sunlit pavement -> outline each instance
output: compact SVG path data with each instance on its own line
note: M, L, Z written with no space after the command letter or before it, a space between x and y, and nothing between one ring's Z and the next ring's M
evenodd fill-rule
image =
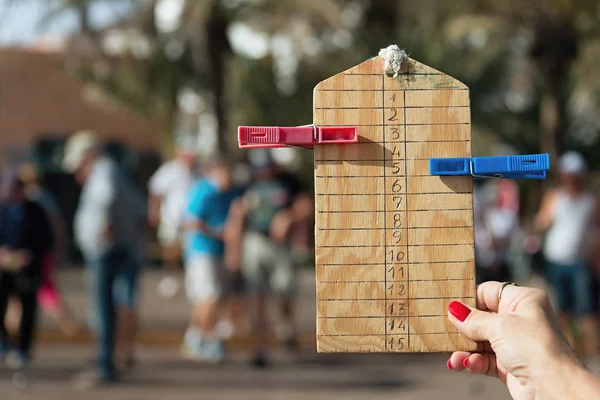
M38 350L36 360L27 375L29 386L26 390L16 389L11 382L12 374L5 368L0 369L0 398L4 400L57 399L141 399L145 400L210 399L237 400L241 399L344 400L430 399L463 400L470 398L492 400L509 398L504 388L493 379L448 371L446 367L446 356L440 355L321 355L306 351L296 356L280 351L273 355L271 367L263 370L252 369L248 363L249 353L231 353L226 363L214 366L196 364L180 358L176 348L160 348L156 346L140 350L139 364L136 370L117 385L84 393L77 391L70 386L69 380L92 355L89 346L75 346L65 347L55 344L43 346Z
M116 386L84 394L71 388L69 379L92 358L92 341L89 333L84 331L71 340L62 336L47 318L43 318L36 360L28 374L29 388L25 390L16 390L11 382L12 372L0 368L0 399L45 399L141 399L145 400L162 399L249 399L331 400L442 399L510 399L505 389L493 379L448 371L446 367L447 355L319 355L315 354L315 294L314 273L307 269L299 274L297 316L302 352L297 358L279 349L273 354L271 367L265 370L254 370L249 365L249 339L236 339L229 344L232 349L225 364L213 366L195 364L179 357L178 348L190 308L182 292L170 299L161 298L156 289L162 275L160 271L150 270L145 272L141 287L140 315L142 330L140 337L139 367ZM87 313L87 295L81 270L66 270L61 273L60 280L68 304L79 323L85 325Z
M159 294L157 288L161 279L164 275L161 270L150 269L143 272L140 284L139 314L141 330L140 338L141 342L148 345L165 344L174 345L178 344L186 327L190 309L183 290L171 298L165 298ZM37 338L43 343L91 343L91 338L86 328L89 317L88 305L89 301L85 283L85 276L80 269L67 269L60 272L58 283L63 292L64 300L76 320L83 328L75 338L67 338L58 331L53 321L41 313L41 329ZM302 341L313 347L316 327L315 316L315 281L314 272L310 270L303 270L298 274L297 287L298 299L296 309L296 319L300 336ZM246 346L245 341L236 340L235 347ZM277 321L276 311L272 310L272 320Z

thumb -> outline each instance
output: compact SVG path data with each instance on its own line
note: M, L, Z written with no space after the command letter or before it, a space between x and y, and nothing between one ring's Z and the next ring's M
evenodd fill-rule
M462 333L468 337L476 341L489 341L492 333L492 329L498 317L497 314L482 311L469 307L458 301L452 301L448 307L448 315L450 320L459 330Z

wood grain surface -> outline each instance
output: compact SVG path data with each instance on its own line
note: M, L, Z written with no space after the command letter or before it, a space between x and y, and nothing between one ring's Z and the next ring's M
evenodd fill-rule
M359 127L359 143L351 145L315 145L317 317L318 352L440 352L476 349L476 344L459 333L447 319L447 304L454 299L475 305L475 282L472 183L471 177L438 177L429 175L428 159L432 157L471 157L470 109L468 88L457 80L411 59L406 60L398 77L388 77L383 72L383 59L376 57L319 83L314 90L314 123L318 126L354 125Z

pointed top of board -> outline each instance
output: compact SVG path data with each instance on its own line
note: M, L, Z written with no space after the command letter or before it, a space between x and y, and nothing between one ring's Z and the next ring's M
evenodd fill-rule
M467 86L458 80L431 67L409 58L404 61L397 77L390 77L386 76L384 69L384 61L380 56L376 56L344 71L329 78L319 83L314 89L319 90L325 88L337 77L341 75L356 75L371 76L375 75L379 76L383 75L387 77L390 82L397 81L398 86L390 85L388 89L416 89L420 88L435 89L463 89L468 90Z

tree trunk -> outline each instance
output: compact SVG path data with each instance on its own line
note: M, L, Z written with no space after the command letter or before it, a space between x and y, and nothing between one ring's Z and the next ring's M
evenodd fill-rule
M91 36L92 29L90 25L89 6L88 2L83 2L77 7L78 9L77 11L80 29L81 34L85 36Z
M536 62L539 70L543 77L543 89L540 101L540 118L539 122L540 136L540 151L550 154L551 162L555 162L565 149L566 138L565 133L566 124L565 117L566 100L563 89L568 83L570 67L578 52L579 37L572 20L568 16L556 15L542 15L535 29L535 40L531 49L531 55Z
M549 153L551 160L557 160L559 155L563 152L562 128L564 124L562 123L560 102L558 93L557 82L548 82L544 90L540 102L540 149L542 153Z
M211 78L211 88L213 95L214 103L213 107L218 126L217 133L217 150L219 154L224 154L227 150L227 136L228 132L227 121L227 112L225 102L226 58L230 51L230 47L227 35L227 29L230 21L226 13L222 8L219 0L212 0L210 14L206 26L207 52Z

